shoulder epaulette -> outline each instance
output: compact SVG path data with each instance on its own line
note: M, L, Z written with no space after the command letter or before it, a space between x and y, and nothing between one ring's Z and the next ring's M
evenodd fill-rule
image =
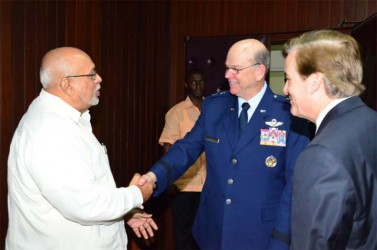
M205 98L211 98L222 97L230 95L230 92L228 91L220 91L215 93L211 95L210 95L207 97Z
M274 94L273 96L274 100L281 102L288 103L289 103L289 98L286 96L285 96Z

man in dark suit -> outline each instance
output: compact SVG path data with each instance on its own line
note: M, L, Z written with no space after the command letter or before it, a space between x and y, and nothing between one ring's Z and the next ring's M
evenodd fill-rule
M336 31L323 30L309 32L286 43L283 49L283 53L286 57L285 71L286 75L286 83L283 92L291 98L291 111L293 115L308 119L316 124L317 130L314 139L305 149L297 160L293 181L292 216L292 249L377 249L377 113L366 106L358 96L365 89L361 83L362 77L362 66L357 42L350 36Z
M225 76L229 81L230 92L221 92L206 98L203 103L201 115L192 130L181 140L176 141L166 154L152 167L151 171L142 177L143 181L158 181L154 195L159 195L193 163L204 150L206 154L207 164L207 178L203 188L199 206L192 232L201 249L288 249L290 240L291 177L296 158L309 141L303 134L306 129L307 121L292 117L289 111L290 106L285 97L275 95L264 80L269 68L269 52L261 42L252 39L236 42L230 49L227 56ZM251 107L241 112L243 103ZM240 116L243 122L238 122Z

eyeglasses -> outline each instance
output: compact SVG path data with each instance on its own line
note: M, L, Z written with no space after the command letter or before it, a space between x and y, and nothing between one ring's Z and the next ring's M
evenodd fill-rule
M245 69L252 67L261 65L261 63L256 63L254 64L253 64L249 66L239 69L231 67L226 67L225 72L226 73L230 72L229 71L233 74L239 74L239 72Z
M94 81L96 79L97 75L97 73L93 73L91 74L75 75L69 76L65 76L68 78L83 77L88 77L92 80Z

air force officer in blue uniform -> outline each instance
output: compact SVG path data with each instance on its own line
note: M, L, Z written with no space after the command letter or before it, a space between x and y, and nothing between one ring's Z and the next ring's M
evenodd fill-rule
M193 229L194 236L201 249L288 249L290 240L290 222L291 180L294 166L297 156L308 142L308 138L304 134L307 122L290 116L290 105L284 97L275 95L267 85L264 79L269 67L269 52L261 42L253 39L246 39L238 42L231 47L227 56L225 77L229 80L230 92L222 92L206 98L202 106L201 115L192 130L184 139L177 141L169 151L142 177L142 181L158 181L154 195L159 195L168 187L205 151L207 158L207 178L202 193L199 207ZM240 115L246 119L246 126L241 133L238 120ZM245 102L250 104L246 114L241 114L242 106Z

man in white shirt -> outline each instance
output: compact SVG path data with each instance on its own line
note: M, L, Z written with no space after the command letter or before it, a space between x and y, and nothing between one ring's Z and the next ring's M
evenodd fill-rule
M101 145L93 133L90 121L89 108L99 103L101 77L96 73L94 64L86 53L76 48L65 47L52 50L45 55L42 61L40 76L43 87L40 94L32 103L20 122L12 140L8 162L8 196L9 226L6 241L6 249L13 250L19 249L90 250L96 249L127 250L127 237L124 225L124 216L133 209L141 206L150 196L154 186L137 186L140 175L136 174L128 187L117 188L110 167L105 147ZM157 227L150 215L137 211L127 222L138 236L152 236Z

